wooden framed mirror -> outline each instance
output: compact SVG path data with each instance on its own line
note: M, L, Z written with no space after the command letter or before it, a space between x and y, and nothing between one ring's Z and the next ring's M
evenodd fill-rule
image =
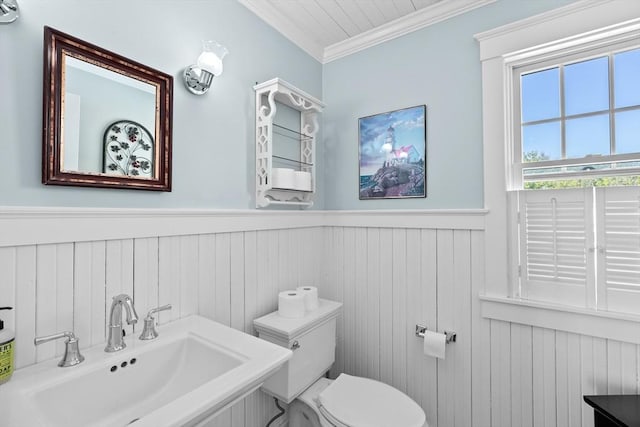
M42 183L49 185L62 185L171 191L173 78L169 75L46 26L44 30L43 146Z

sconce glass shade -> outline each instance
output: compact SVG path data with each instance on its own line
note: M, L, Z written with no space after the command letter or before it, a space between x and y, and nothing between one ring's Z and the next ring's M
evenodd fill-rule
M199 95L206 93L210 87L214 76L218 76L222 74L223 70L223 65L222 61L228 52L226 48L220 44L214 41L203 41L203 50L197 59L197 63L186 68L184 72L184 77L185 85L190 92Z
M19 8L16 0L0 0L0 24L7 24L12 22L16 20L19 16Z
M221 75L223 71L223 59L228 53L228 49L215 41L203 41L203 51L197 59L197 65L201 68L211 73L215 76Z

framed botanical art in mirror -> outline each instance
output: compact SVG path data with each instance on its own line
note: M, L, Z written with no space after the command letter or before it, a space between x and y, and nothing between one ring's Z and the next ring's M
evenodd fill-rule
M51 28L45 26L44 55L43 161L42 182L46 184L171 191L172 119L173 78L169 75Z

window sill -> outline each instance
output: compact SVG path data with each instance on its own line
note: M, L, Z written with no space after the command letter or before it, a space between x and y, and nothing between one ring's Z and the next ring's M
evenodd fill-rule
M591 310L511 298L480 295L481 305L481 315L485 318L522 324L619 341L640 344L640 316L628 314Z

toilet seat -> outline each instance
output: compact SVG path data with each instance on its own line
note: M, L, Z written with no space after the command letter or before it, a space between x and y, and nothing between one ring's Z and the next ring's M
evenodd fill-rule
M329 421L339 427L422 427L425 422L425 414L418 404L402 392L384 383L369 379L342 374L319 394L317 403L320 411Z

